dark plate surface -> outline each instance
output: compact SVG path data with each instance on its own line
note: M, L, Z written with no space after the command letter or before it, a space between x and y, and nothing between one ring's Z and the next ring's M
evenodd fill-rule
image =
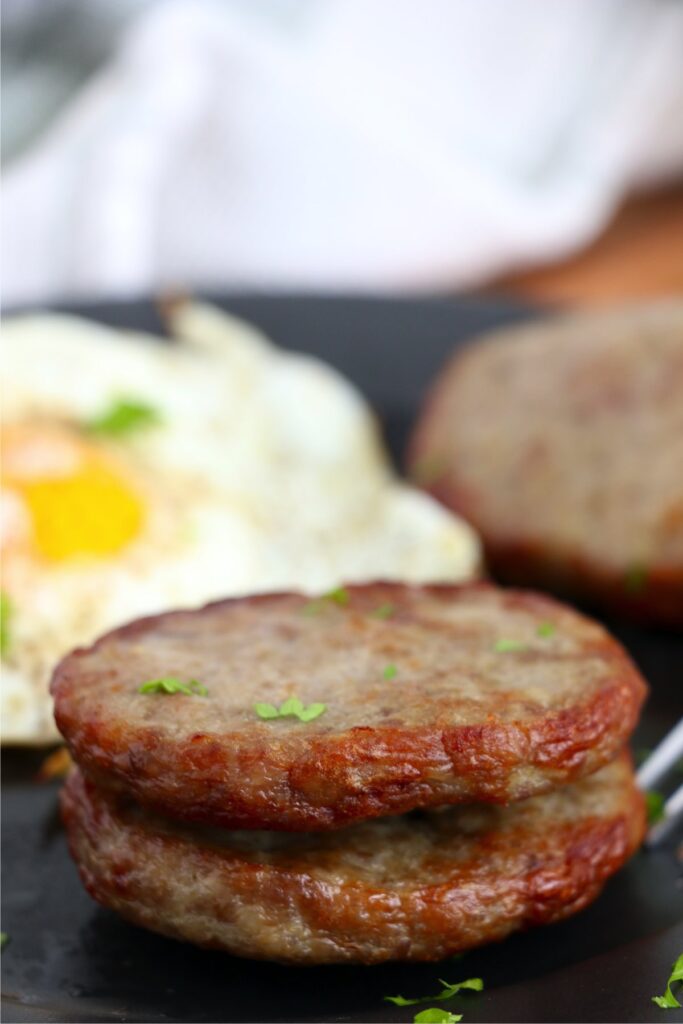
M57 786L32 782L39 755L7 751L3 755L3 928L11 937L2 955L4 1021L171 1021L234 1022L412 1021L416 1007L398 1008L382 1000L388 994L418 995L440 990L439 977L451 981L481 974L487 987L482 994L454 998L447 1008L465 1014L465 1022L681 1021L683 1011L657 1009L649 997L663 991L671 963L683 949L683 890L674 842L656 853L641 852L607 887L600 899L584 913L562 924L520 935L455 961L431 965L292 969L201 951L134 928L92 902L81 887L67 853L56 810ZM282 346L314 353L335 365L360 386L380 414L391 449L398 460L423 390L454 346L475 332L528 315L528 311L485 300L392 300L250 297L226 300L221 304L260 325ZM633 746L650 748L676 721L683 709L683 637L613 626L649 679L653 691ZM128 303L77 310L112 324L161 331L151 303Z

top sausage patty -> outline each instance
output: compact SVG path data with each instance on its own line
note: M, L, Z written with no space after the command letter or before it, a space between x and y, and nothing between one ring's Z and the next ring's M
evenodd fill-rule
M601 315L582 315L496 332L456 356L442 374L416 428L409 457L413 475L448 506L461 512L482 534L490 566L506 581L549 587L584 596L638 617L683 626L683 301Z
M424 587L379 583L352 587L313 602L299 594L277 594L227 600L193 611L178 611L138 621L107 634L91 647L75 651L59 664L52 681L57 723L78 763L100 784L125 790L144 805L173 817L231 827L306 830L335 828L355 821L422 807L474 800L501 802L517 800L593 772L612 758L632 731L646 687L625 652L602 627L547 597L481 583ZM279 707L291 697L326 709L308 722L293 716L262 719L254 708L257 703ZM141 684L168 677L206 687L206 694L139 693Z

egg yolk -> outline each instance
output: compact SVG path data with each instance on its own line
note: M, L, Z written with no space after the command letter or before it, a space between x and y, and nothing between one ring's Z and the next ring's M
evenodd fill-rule
M144 505L121 469L109 455L77 439L41 430L38 434L22 429L10 433L3 440L3 464L2 485L19 498L28 516L32 545L40 556L51 561L61 561L80 556L110 556L120 551L138 535L144 523Z

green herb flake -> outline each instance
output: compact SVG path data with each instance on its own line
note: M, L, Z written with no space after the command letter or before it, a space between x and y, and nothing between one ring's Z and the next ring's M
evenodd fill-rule
M0 592L0 655L3 657L9 653L11 638L10 629L12 616L13 612L12 603L9 597L5 592Z
M413 1018L414 1024L458 1024L462 1019L463 1014L453 1014L448 1011L436 1007L432 1007L419 1012Z
M86 421L84 425L87 432L110 437L124 437L139 430L159 425L162 421L162 417L154 407L142 401L131 398L121 398L112 401L102 412Z
M553 623L549 622L542 622L537 628L536 632L539 637L546 638L551 636L555 633L556 629Z
M665 1009L672 1008L680 1008L681 1004L671 990L674 984L682 985L683 981L683 953L681 953L673 965L664 995L652 997L652 1001L661 1008Z
M320 716L326 709L326 705L323 703L313 703L306 707L298 714L299 719L304 722L310 721Z
M0 932L0 949L3 949L9 941L9 935L5 932Z
M664 807L666 800L665 796L661 792L654 790L648 790L645 794L648 824L654 825L664 817Z
M304 722L308 722L320 716L326 709L326 703L312 703L306 707L297 697L291 697L280 704L279 708L269 703L257 703L253 705L254 710L259 717L265 720L289 717L295 717Z
M398 1006L405 1006L414 1005L425 1002L436 1001L443 1001L449 999L462 990L482 991L484 986L482 978L472 978L456 983L449 983L441 979L437 979L444 987L438 994L427 996L408 999L401 996L390 996L384 997L385 1001L391 1002Z
M398 670L395 664L387 664L383 671L383 676L385 680L390 680L396 677L398 673Z
M196 695L205 697L208 693L207 688L195 680L190 680L186 682L174 677L164 677L155 680L151 680L145 683L140 686L138 692L142 694L151 694L155 693L172 694L181 694L191 696Z
M280 713L275 705L267 703L256 703L254 706L254 710L259 717L263 719L271 719L279 717Z
M347 607L350 601L350 595L348 590L343 587L338 587L312 600L303 606L302 611L304 615L313 615L318 614L331 604L341 607Z
M370 613L370 617L380 620L386 620L392 617L395 611L395 605L391 602L385 602L377 607Z
M279 714L282 717L292 716L297 717L300 715L304 708L303 704L297 697L291 697L286 700L280 705Z
M634 594L642 592L645 588L647 584L647 570L641 565L632 565L626 572L624 579L624 586L627 593Z
M506 638L502 638L495 642L493 649L497 653L519 652L527 650L527 644L518 640Z

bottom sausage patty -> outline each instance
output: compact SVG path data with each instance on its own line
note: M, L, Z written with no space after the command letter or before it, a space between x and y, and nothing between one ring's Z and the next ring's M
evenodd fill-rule
M472 805L374 820L333 833L238 832L179 825L150 814L124 797L104 793L74 770L62 793L62 808L71 850L88 893L133 922L163 934L238 955L292 963L373 962L388 960L435 960L505 936L517 929L562 919L588 905L641 841L645 825L644 806L626 755L600 771L570 786L505 807Z

